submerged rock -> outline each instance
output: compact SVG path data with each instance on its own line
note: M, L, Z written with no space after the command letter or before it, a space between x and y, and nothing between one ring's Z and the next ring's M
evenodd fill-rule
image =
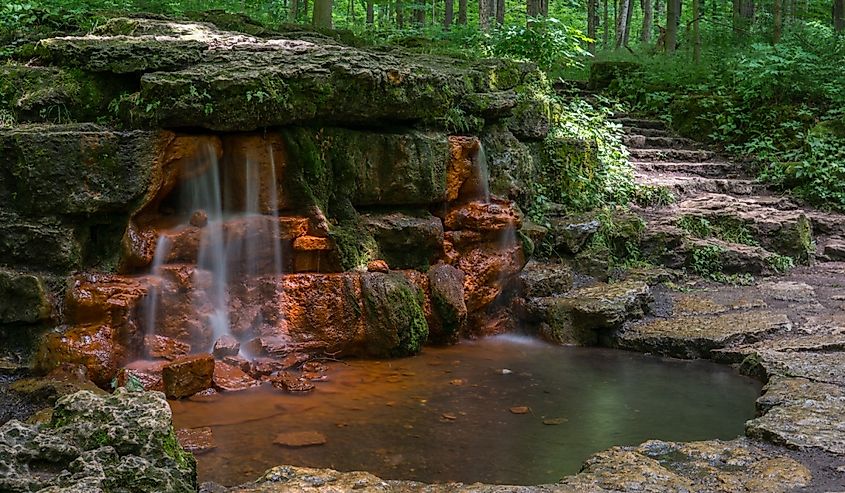
M162 393L150 392L130 392L118 388L114 395L102 396L84 390L59 399L49 426L39 428L12 420L0 428L0 490L14 492L37 491L48 488L52 491L78 491L94 492L121 491L128 487L136 493L182 493L196 490L196 464L194 458L180 448L172 428L170 409Z

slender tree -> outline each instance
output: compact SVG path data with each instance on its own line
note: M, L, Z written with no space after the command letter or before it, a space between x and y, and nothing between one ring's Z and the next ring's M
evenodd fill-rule
M672 54L676 51L678 30L679 10L680 3L674 0L667 0L667 7L666 30L665 42L665 50L667 54Z
M300 5L300 0L291 0L288 12L288 21L292 23L297 22Z
M652 0L641 0L641 8L643 12L642 25L642 29L640 35L640 39L642 43L647 44L651 42L651 37L653 28L654 10L654 5L652 4Z
M374 23L374 0L366 0L366 23L368 27L372 27Z
M773 11L773 19L774 23L773 34L773 44L777 44L780 40L782 35L783 17L783 0L774 0Z
M404 8L401 0L395 0L395 12L396 26L400 29L404 27Z
M496 8L496 14L495 16L497 24L500 25L504 24L505 8L505 0L496 0L495 4Z
M609 47L609 29L610 23L609 4L610 0L604 0L603 9L603 46L605 49Z
M495 12L496 0L479 0L479 25L482 30L488 30L490 26L492 20L495 16Z
M616 49L620 49L624 44L625 38L625 34L628 28L629 11L631 6L631 0L620 0L619 6L619 10L617 14L615 46Z
M701 37L700 28L701 8L700 4L701 0L692 0L693 30L693 59L696 64L701 63Z
M454 0L445 0L444 5L444 29L448 31L453 23L454 11L453 13L454 7Z
M462 25L467 25L467 0L458 0L458 7L457 24Z
M331 29L332 27L332 12L333 0L315 0L314 3L312 23L314 27L320 28Z
M598 0L588 0L587 5L587 35L590 40L588 43L588 51L594 55L596 52L597 27L598 21Z
M629 40L632 23L633 12L635 4L635 0L628 0L628 7L626 15L625 26L623 33L623 45L628 48L629 45Z
M834 0L833 5L833 22L834 28L836 32L841 33L845 30L845 0Z

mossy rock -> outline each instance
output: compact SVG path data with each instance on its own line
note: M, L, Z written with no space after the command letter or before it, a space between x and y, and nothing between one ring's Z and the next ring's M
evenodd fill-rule
M90 215L106 212L130 212L148 191L155 166L158 133L142 131L118 132L91 125L38 125L34 126L22 126L0 131L0 179L11 197L3 208L31 215Z
M52 305L48 290L42 278L36 275L11 271L0 269L0 324L21 323L34 323L44 321L50 318L52 311Z
M366 320L367 354L376 357L394 357L409 356L418 353L428 338L429 330L423 309L423 295L419 288L413 284L401 273L369 273L362 277L362 290Z
M5 265L24 265L30 268L59 272L68 272L80 268L83 262L85 235L74 226L67 224L56 218L26 218L14 213L0 210L0 258Z
M536 171L535 161L529 148L515 137L512 132L503 125L494 125L486 128L481 138L485 153L490 180L490 191L495 195L515 200L525 209L529 206L534 194Z
M375 240L368 230L362 223L359 218L353 218L330 226L329 235L335 245L335 252L338 264L343 271L364 269L369 261L379 258L379 247Z
M681 135L690 138L707 140L716 129L716 122L715 115L724 113L732 106L729 98L711 95L681 95L674 97L669 106L669 113L672 123L672 128Z
M442 221L424 210L406 210L401 212L381 213L368 213L362 215L363 224L372 236L377 244L379 257L387 262L390 268L427 270L430 264L443 254L443 244L444 234Z

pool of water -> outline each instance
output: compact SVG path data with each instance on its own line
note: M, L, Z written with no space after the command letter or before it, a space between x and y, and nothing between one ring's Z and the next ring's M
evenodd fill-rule
M729 367L702 361L683 361L599 348L557 347L517 336L501 336L444 348L427 348L418 357L387 361L353 361L329 364L328 379L307 395L288 395L268 386L220 396L208 402L185 400L171 402L177 428L212 427L216 449L198 456L200 480L232 485L252 480L268 468L280 464L368 471L385 478L440 482L451 481L532 484L555 481L565 475L576 473L588 455L615 445L634 445L648 439L684 441L715 438L730 439L742 434L744 421L752 417L761 383L741 376ZM292 449L272 443L278 434L293 431L317 431L326 437L326 444Z

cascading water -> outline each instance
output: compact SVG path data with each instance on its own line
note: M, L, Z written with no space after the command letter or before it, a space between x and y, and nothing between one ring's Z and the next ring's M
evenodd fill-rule
M209 143L198 159L211 163L203 172L183 179L179 193L178 212L183 219L171 232L193 227L199 229L199 242L193 279L193 308L195 317L210 333L212 343L225 335L233 335L233 317L248 329L260 329L265 322L261 312L233 313L232 305L234 296L243 296L260 306L256 299L260 294L261 279L267 276L275 279L283 271L281 236L278 211L279 205L273 147L268 145L269 160L259 160L254 150L247 149L246 156L240 160L230 159L219 161L213 148ZM152 334L163 317L167 317L160 306L161 288L150 289L144 308L147 334ZM161 277L162 266L168 262L171 246L165 230L159 237L151 271L152 275ZM166 281L159 278L159 285Z
M478 169L478 178L484 203L490 203L491 197L489 186L489 174L487 158L483 144L479 143L478 153L476 159L476 165Z

